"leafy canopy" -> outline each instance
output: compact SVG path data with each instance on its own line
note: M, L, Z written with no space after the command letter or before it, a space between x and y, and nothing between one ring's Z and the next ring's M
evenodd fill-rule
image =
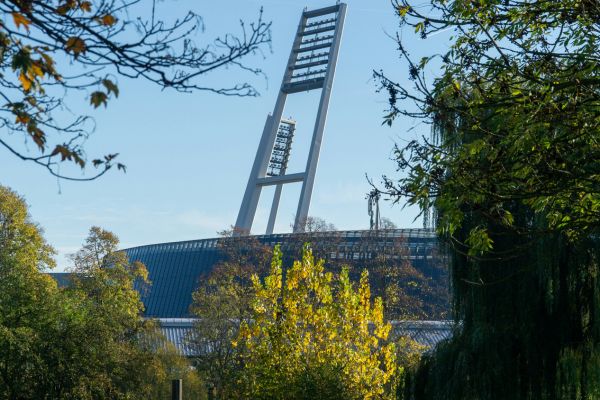
M425 5L403 0L393 3L402 25L423 38L448 30L452 32L449 50L442 54L430 54L420 60L413 59L399 36L399 46L413 83L410 88L376 73L390 96L390 109L383 122L391 124L398 117L418 118L432 126L433 135L396 148L398 167L406 174L396 179L383 179L389 195L419 205L425 214L433 209L438 232L449 246L455 319L461 322L454 337L427 356L411 377L406 397L420 399L589 399L600 397L600 306L600 284L598 278L600 211L600 80L599 72L600 4L586 0L534 1L502 0L431 0ZM433 72L435 77L430 85L428 79Z
M388 340L392 325L384 321L382 300L378 298L372 303L367 272L363 272L357 288L353 287L346 268L335 279L332 273L325 272L323 260L315 261L309 247L305 247L302 260L294 262L293 266L283 275L280 250L275 248L270 274L262 280L255 274L252 279L255 295L252 304L251 320L242 324L236 345L242 349L244 370L243 377L247 397L259 399L306 399L315 397L333 399L390 398L396 372L395 355L395 345Z
M403 26L412 27L422 38L449 29L453 32L450 49L444 54L433 54L418 61L412 59L400 40L400 50L406 61L415 87L409 88L393 82L381 73L376 74L390 94L390 109L385 121L390 123L398 116L417 117L433 125L434 140L412 141L407 147L395 149L399 168L406 170L409 176L396 182L392 179L384 180L389 193L396 198L405 197L425 210L434 204L439 213L438 230L452 236L467 218L465 209L518 234L542 234L548 230L562 232L575 240L598 230L600 218L600 164L595 161L600 155L597 133L600 129L599 96L600 74L599 61L600 7L596 1L571 0L553 1L430 1L431 13L425 13L408 0L394 2ZM463 244L474 255L490 251L493 245L487 225L474 226ZM532 224L531 219L517 220L510 209L513 204L521 204L546 220L542 227ZM425 77L438 66L441 73L429 86ZM411 98L417 106L416 112L398 101Z
M0 399L138 399L157 398L167 393L171 378L184 377L191 393L204 394L203 386L197 376L190 373L189 365L165 340L152 322L142 320L141 315L143 308L138 292L134 289L134 282L147 280L146 268L138 263L131 264L122 252L117 252L118 240L113 234L96 227L92 228L84 246L73 258L76 276L72 276L71 285L61 289L45 271L54 264L52 248L45 242L40 228L30 220L24 200L7 188L0 186Z
M213 389L217 398L222 399L236 398L240 395L238 382L242 373L239 349L231 344L238 337L241 324L251 318L251 304L253 297L252 283L250 278L255 272L262 276L267 272L272 251L270 247L263 244L254 237L233 235L234 230L220 231L222 237L217 245L223 259L199 280L199 287L193 294L193 303L190 310L198 320L195 324L193 332L188 339L188 343L193 349L194 354L193 361L196 370Z

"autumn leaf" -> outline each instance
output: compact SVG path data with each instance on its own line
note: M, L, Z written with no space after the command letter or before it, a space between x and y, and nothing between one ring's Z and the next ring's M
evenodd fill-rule
M115 98L119 96L119 91L118 87L115 83L108 79L104 79L102 82L102 83L106 88L108 92L109 95L111 92L115 94Z
M40 53L42 58L43 58L45 62L47 67L51 67L54 65L54 61L52 57L45 53Z
M79 37L69 37L65 45L65 50L68 52L73 52L75 56L76 56L86 51L86 46L84 41Z
M61 15L63 15L67 14L68 11L75 9L76 5L75 1L71 0L67 0L65 3L57 8L57 12Z
M84 160L80 157L78 153L75 152L71 152L71 155L75 163L81 167L83 169L85 166L85 160Z
M19 13L13 12L12 14L13 20L17 28L19 28L22 24L29 33L29 26L31 23L26 17Z
M66 15L67 13L70 9L67 5L62 5L58 7L57 6L56 12L60 15Z
M401 17L405 17L410 10L410 7L408 6L400 6L402 7L398 7L398 12Z
M86 12L91 12L91 8L92 4L88 1L85 1L80 4L80 9Z
M24 91L26 91L26 92L30 90L33 84L33 82L25 73L21 73L18 78L21 83L21 87L22 86Z
M18 114L17 114L15 122L20 123L25 125L29 123L30 119L29 115L25 113L20 113Z
M51 156L54 156L60 154L61 158L61 161L64 161L68 159L70 160L72 155L72 152L65 146L61 145L57 145L51 154Z
M25 99L29 104L35 107L36 105L37 107L37 102L36 98L31 96L27 96Z
M117 19L113 16L109 14L105 14L100 20L102 24L103 25L107 26L111 26L115 24L117 21Z
M90 104L91 104L96 108L98 108L102 103L106 108L107 102L107 94L103 92L97 91L91 94L90 100Z
M27 126L27 130L36 145L38 146L39 150L43 152L45 148L46 138L46 136L44 132L39 128L37 126L32 120Z
M58 81L59 81L63 78L57 72L54 66L54 61L52 57L45 53L40 52L40 54L43 60L43 62L40 60L39 62L44 68L47 74L52 76L52 77Z
M34 61L28 70L28 72L31 76L36 77L43 77L44 73L42 67L41 69L41 65L40 61Z

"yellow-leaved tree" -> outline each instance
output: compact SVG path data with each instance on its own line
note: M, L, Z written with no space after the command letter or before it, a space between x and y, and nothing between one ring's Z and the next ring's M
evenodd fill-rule
M241 327L238 339L235 343L241 350L244 368L240 385L243 391L242 397L257 399L384 399L393 397L397 370L395 344L389 340L391 325L384 320L382 300L378 297L372 302L367 272L363 271L358 285L351 283L347 267L337 276L325 271L323 260L315 261L310 248L305 245L302 261L297 261L283 275L280 249L275 248L270 274L262 280L255 274L252 279L255 293L252 305L252 318Z

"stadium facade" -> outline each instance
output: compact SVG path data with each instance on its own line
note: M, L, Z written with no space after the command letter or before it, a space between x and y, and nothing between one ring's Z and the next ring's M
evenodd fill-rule
M131 261L140 261L146 265L152 285L142 297L145 307L145 316L155 318L189 318L193 292L197 289L200 278L210 272L215 265L224 259L223 244L234 238L213 238L148 245L124 249ZM440 262L436 236L433 231L425 229L394 229L375 232L370 230L279 234L251 236L261 243L272 247L278 244L285 254L307 240L315 250L322 250L322 254L329 260L335 260L339 263L360 266L363 262L372 258L377 254L400 244L402 248L398 257L408 258L416 270L425 270Z
M196 320L190 310L193 300L192 296L207 275L218 264L227 259L226 248L230 241L250 242L254 240L269 247L279 246L284 254L284 269L290 265L300 245L308 241L317 254L325 258L328 264L347 265L360 269L382 253L393 254L399 259L409 261L411 266L431 280L437 280L438 286L447 286L447 276L436 275L434 271L444 270L445 258L439 249L438 242L434 231L427 229L392 229L388 230L361 230L261 235L238 238L225 237L154 244L124 249L131 262L140 261L146 266L151 284L140 293L145 307L144 317L158 320L166 337L175 344L183 354L192 355L190 346L186 344L185 336L190 335ZM395 325L397 333L408 335L428 347L451 335L451 324L445 321L397 321ZM50 273L62 287L69 284L69 273ZM426 303L432 299L414 299Z
M158 319L166 336L178 346L182 353L190 355L183 338L190 332L195 321L190 312L192 297L202 278L227 257L225 250L229 241L238 240L257 241L270 247L279 245L284 253L284 269L289 264L304 242L310 242L317 256L324 258L330 266L345 264L358 267L370 265L383 254L396 260L396 265L404 265L401 261L410 261L410 268L439 287L447 287L447 275L439 274L439 263L445 264L434 231L426 229L365 230L306 233L308 214L341 41L346 9L344 2L332 6L302 12L273 112L267 117L233 232L234 237L192 240L148 245L124 249L131 261L140 261L146 265L152 285L141 293L145 308L145 317ZM287 171L297 120L283 118L287 96L319 89L321 93L306 165L304 171L291 173ZM303 183L292 234L272 234L283 186L295 183ZM449 335L450 325L439 321L397 322L399 330L427 345L431 345ZM249 236L253 224L262 188L274 185L275 191L265 235ZM407 291L406 302L414 301L422 305L422 310L432 310L426 303L444 302L443 296L413 296ZM60 284L67 284L64 274L53 274ZM379 228L378 222L374 223L371 214L371 227ZM439 318L440 313L431 313L430 318ZM303 125L312 121L297 121Z
M223 249L227 247L228 241L245 239L227 238L204 239L147 245L125 249L130 261L140 261L146 265L152 285L141 294L145 307L145 317L159 319L164 334L185 354L189 354L190 350L183 339L192 329L195 320L189 309L192 304L192 295L201 283L201 279L207 275L217 264L225 260L227 256ZM439 271L439 263L445 264L444 258L439 251L437 238L434 232L428 229L393 229L380 231L366 230L278 234L251 236L250 238L270 247L280 246L284 254L284 268L290 265L292 260L288 255L294 253L305 240L328 261L360 267L383 252L395 253L396 257L408 260L415 269L427 275L431 275L428 271ZM395 323L399 333L409 335L425 345L432 345L450 335L451 325L442 321L406 321ZM443 280L438 284L447 285L446 276L430 276L430 279Z

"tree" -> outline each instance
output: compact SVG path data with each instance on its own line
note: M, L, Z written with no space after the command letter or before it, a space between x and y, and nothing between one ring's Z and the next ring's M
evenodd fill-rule
M384 217L383 216L380 220L380 229L388 230L397 229L398 227L393 221L388 218Z
M110 233L99 228L93 228L83 248L73 257L78 276L73 276L73 283L65 288L58 288L56 282L44 270L54 265L52 248L45 242L40 228L30 220L24 200L7 188L0 186L0 399L112 399L116 398L145 399L166 389L173 374L186 371L191 390L200 393L201 382L190 374L186 361L169 349L151 321L144 321L141 317L142 304L138 293L133 287L135 281L146 279L145 267L138 263L130 264L123 253L115 251L119 241Z
M448 318L449 310L448 273L443 256L434 249L423 248L410 250L408 239L390 230L381 229L362 232L359 236L348 240L337 231L297 233L286 242L284 264L285 266L302 257L304 244L310 243L315 258L324 259L327 270L339 274L344 267L348 267L351 281L359 281L362 269L368 270L370 275L372 297L382 297L386 316L391 320L408 319L423 319L427 320ZM411 259L416 254L427 262Z
M1 145L18 158L35 163L47 169L49 173L60 178L76 180L91 180L106 173L113 165L124 170L125 166L114 161L118 154L108 154L90 161L99 171L91 177L75 178L64 175L58 169L61 162L69 162L84 169L88 161L83 146L91 131L90 117L83 115L73 116L62 111L68 107L67 95L80 91L87 93L91 106L97 108L120 95L116 77L143 78L164 88L172 88L179 91L205 90L224 95L253 96L258 92L248 83L235 84L230 87L220 88L201 82L203 78L216 69L235 67L253 74L261 74L260 69L245 64L246 57L262 50L270 41L270 24L262 21L262 11L257 20L249 25L242 23L240 36L226 35L216 39L213 44L198 47L191 39L193 33L203 28L202 19L191 11L170 24L161 18L160 2L153 0L128 0L120 3L110 0L10 0L0 3L0 10L6 18L0 25L0 97L4 100L0 111ZM33 155L26 150L31 142L36 149Z
M357 238L347 241L337 230L326 228L334 226L319 217L308 217L306 231L297 233L286 241L284 265L291 264L294 260L302 258L304 245L309 242L315 258L324 259L326 268L330 271L340 273L343 267L348 266L351 280L358 282L362 268L369 270L373 297L382 297L386 314L391 320L406 319L447 319L449 312L448 274L443 255L424 248L414 250L420 252L419 256L427 259L428 263L422 263L416 267L412 264L420 262L411 260L411 250L407 240L393 232L393 222L382 218L382 229L364 232Z
M56 286L50 277L39 272L54 265L53 255L54 251L46 242L39 227L31 221L24 200L8 188L0 186L0 399L35 398L35 391L31 386L31 381L36 382L44 377L47 367L38 356L46 346L38 335L48 330L55 315L55 305Z
M151 399L167 399L171 397L172 389L172 380L177 379L182 379L184 397L196 400L207 400L207 387L205 382L195 369L190 364L189 360L182 356L176 346L167 339L160 331L156 323L151 321L147 323L147 329L142 344L145 350L155 355L155 362L150 369L139 371L146 374L141 380L148 382L153 382L146 398Z
M198 320L188 341L194 350L194 366L205 381L215 389L216 398L221 399L236 398L241 369L238 349L233 346L232 342L239 334L240 325L251 317L250 310L252 295L251 275L256 273L262 276L266 274L272 252L269 247L259 242L256 238L248 236L233 236L233 230L227 230L219 233L222 237L217 244L223 259L213 269L199 279L199 287L193 294L193 302L190 310Z
M434 207L438 232L451 249L454 314L460 325L458 334L425 360L415 375L412 396L421 399L518 399L522 398L585 399L600 396L600 321L600 289L597 276L599 254L600 202L599 164L595 161L600 155L600 83L598 59L600 9L597 2L572 0L551 1L430 1L432 12L426 14L406 0L394 3L401 22L423 37L448 29L453 30L452 44L446 54L428 56L419 61L412 60L402 40L399 47L414 83L413 89L396 83L380 73L376 74L390 94L390 109L384 122L391 124L398 116L420 118L432 125L434 138L415 141L395 150L399 167L408 172L404 178L384 180L388 193L397 200L406 198L425 212ZM427 73L435 68L433 60L439 60L440 70L431 85L426 84ZM398 103L405 99L412 100L416 107Z
M333 231L337 230L336 226L332 223L328 222L324 219L319 217L310 216L299 222L298 232L302 232L310 233L319 232L326 232ZM293 224L290 226L293 228Z
M159 331L159 327L154 321L142 319L143 307L140 297L140 291L150 284L145 266L139 262L130 263L125 253L118 250L119 240L114 234L99 227L92 227L81 250L72 255L73 269L72 285L63 289L63 295L84 312L76 316L78 323L71 335L63 335L59 354L67 360L78 358L77 362L69 362L61 373L76 379L77 395L83 398L113 398L117 397L146 398L157 398L169 393L172 378L184 378L189 394L204 395L205 391L202 382L192 371L189 364L166 339ZM80 341L82 337L86 338L85 342Z
M275 248L270 274L262 280L255 274L252 279L255 295L253 299L251 318L243 324L236 345L241 349L244 368L245 397L256 399L305 399L312 398L335 399L391 398L396 369L395 360L395 346L387 340L392 326L383 319L383 305L380 298L371 301L368 274L364 270L357 288L351 282L346 268L335 279L332 273L325 273L323 259L316 263L307 245L301 262L297 261L286 273L284 278L281 262L281 252Z
M372 294L382 298L386 315L389 320L443 320L449 318L449 310L448 273L443 257L436 253L436 249L411 249L407 240L383 229L369 231L361 236L358 246L363 252L359 261L352 263L356 267L363 268L369 271ZM428 262L422 262L410 256L416 254ZM356 276L357 268L352 271Z

